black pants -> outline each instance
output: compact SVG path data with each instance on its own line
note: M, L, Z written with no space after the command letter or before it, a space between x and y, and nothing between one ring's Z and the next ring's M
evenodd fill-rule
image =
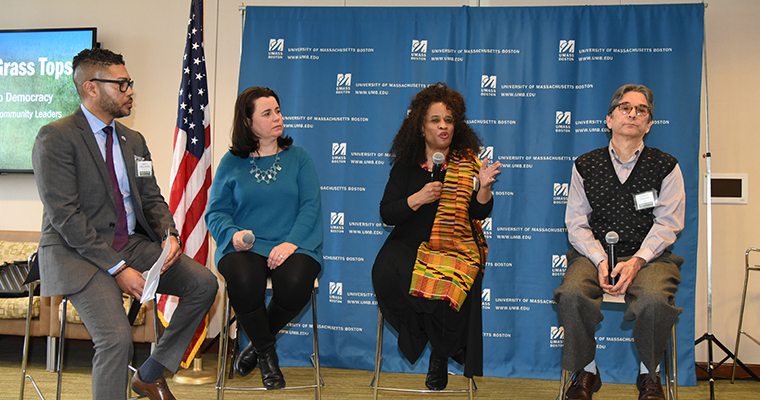
M468 295L459 312L452 310L447 301L426 299L409 294L412 272L416 257L416 249L394 240L388 240L377 255L372 272L373 285L379 307L385 319L399 334L399 348L410 363L416 362L429 340L434 351L441 356L452 357L467 346L470 324L475 323L478 330L478 335L482 335L480 320L471 321L471 304L474 300L480 310L480 283L474 285L475 295ZM479 274L476 280L481 280L483 276Z
M301 311L310 299L314 281L321 270L320 264L310 256L298 253L293 254L274 270L269 269L266 257L250 252L237 252L227 254L219 261L218 270L226 280L229 299L243 329L257 350L263 350L275 343L277 333ZM271 278L273 295L269 304L265 306L266 284L267 278Z

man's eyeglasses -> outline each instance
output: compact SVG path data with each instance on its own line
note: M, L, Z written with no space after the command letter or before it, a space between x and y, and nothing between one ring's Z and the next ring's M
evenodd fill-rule
M649 116L649 106L640 105L635 107L628 103L621 103L616 106L620 111L623 115L627 115L635 109L637 115L641 117L645 117Z
M126 92L128 88L133 88L134 82L133 80L118 80L102 79L92 78L94 79L90 79L90 81L94 81L110 83L115 83L119 85L119 90L122 92Z

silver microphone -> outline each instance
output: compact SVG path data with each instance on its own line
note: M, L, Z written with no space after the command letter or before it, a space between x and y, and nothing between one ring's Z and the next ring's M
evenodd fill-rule
M605 239L608 246L608 252L607 250L608 260L608 265L609 283L613 286L617 283L618 277L612 277L612 272L617 262L617 258L615 250L615 246L619 240L619 235L615 231L611 231L606 234Z
M445 160L444 154L439 152L435 152L432 157L433 162L432 173L432 177L431 181L438 181L443 182L444 178L442 171L442 166Z
M255 240L255 236L250 232L245 232L243 236L242 237L242 242L246 245L251 245L253 244Z

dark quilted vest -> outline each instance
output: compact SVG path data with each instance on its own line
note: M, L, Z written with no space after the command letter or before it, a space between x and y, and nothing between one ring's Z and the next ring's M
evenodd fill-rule
M636 211L633 195L655 189L659 195L663 179L671 173L678 161L672 156L657 149L645 146L630 175L624 184L620 183L614 169L608 147L597 149L583 155L576 160L575 165L584 182L585 192L592 209L589 220L594 237L606 246L605 235L610 231L616 231L620 238L617 247L618 256L631 256L637 252L652 226L654 221L653 208Z

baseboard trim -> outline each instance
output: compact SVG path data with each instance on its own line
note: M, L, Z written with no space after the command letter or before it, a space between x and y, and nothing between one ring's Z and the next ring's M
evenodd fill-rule
M731 363L724 363L713 370L713 377L716 379L731 379L733 364ZM696 365L696 376L698 380L709 380L709 374L704 370L708 368L706 362L698 362ZM744 369L737 365L736 372L736 379L753 379ZM760 365L754 364L745 364L745 366L757 376L760 376Z

